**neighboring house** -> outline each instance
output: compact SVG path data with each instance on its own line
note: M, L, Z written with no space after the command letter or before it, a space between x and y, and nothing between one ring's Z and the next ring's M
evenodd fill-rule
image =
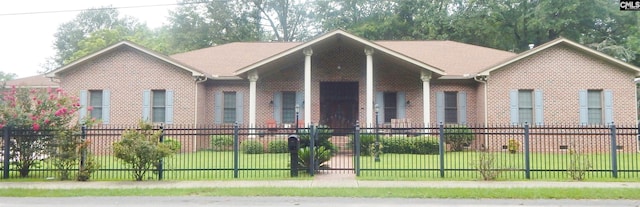
M21 78L10 80L5 82L5 87L13 87L11 86L30 88L58 88L59 84L55 82L52 81L51 78L46 77L43 75L34 75L36 76L32 76Z
M48 73L47 77L57 79L62 89L79 95L84 109L81 116L89 115L85 108L92 106L91 116L103 119L103 124L132 124L141 119L168 124L229 124L237 122L249 126L262 126L267 123L294 124L296 107L300 110L299 118L304 124L317 123L334 127L351 127L357 119L364 126L375 125L377 110L379 123L404 123L430 125L435 123L510 124L531 123L537 125L562 123L575 124L636 123L636 90L634 78L639 77L640 69L636 67L566 39L560 38L520 54L450 41L370 41L338 29L306 42L292 43L241 42L221 45L169 56L165 56L130 42L120 42Z

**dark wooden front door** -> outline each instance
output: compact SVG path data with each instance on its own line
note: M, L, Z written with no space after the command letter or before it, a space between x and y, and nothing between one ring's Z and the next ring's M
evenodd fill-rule
M358 118L358 82L321 82L320 85L320 119L320 125L326 125L332 128L350 128L354 126L355 122Z

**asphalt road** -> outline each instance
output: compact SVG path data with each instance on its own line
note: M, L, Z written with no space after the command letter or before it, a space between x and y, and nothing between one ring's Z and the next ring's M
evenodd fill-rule
M385 198L338 198L294 197L78 197L56 198L24 198L0 197L0 207L39 207L43 206L52 207L83 207L87 206L100 207L170 207L187 206L191 207L210 206L247 206L270 207L329 207L334 206L357 207L376 207L380 206L409 207L461 206L476 207L523 207L543 206L547 207L560 206L564 207L593 206L603 206L640 207L640 201L626 200L522 200L514 199L510 200L500 199L419 199Z

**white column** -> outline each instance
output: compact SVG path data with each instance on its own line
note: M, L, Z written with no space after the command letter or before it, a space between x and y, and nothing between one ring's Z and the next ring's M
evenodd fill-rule
M254 70L249 72L248 77L248 78L250 82L249 101L250 101L249 106L249 124L250 128L254 128L256 125L256 81L257 81L259 77L257 71Z
M311 122L312 118L311 107L312 109L311 98L311 57L314 51L310 48L304 48L303 52L305 56L304 81L304 102L302 106L300 106L304 108L304 122L306 128Z
M373 108L374 104L374 100L373 93L374 95L373 86L373 61L372 56L374 52L375 51L371 48L365 48L364 51L366 55L366 123L366 127L370 127L374 126L374 110Z
M430 103L430 86L431 72L422 70L421 75L421 79L423 83L423 114L424 126L428 128L430 123L431 125L430 114L430 108L431 110Z

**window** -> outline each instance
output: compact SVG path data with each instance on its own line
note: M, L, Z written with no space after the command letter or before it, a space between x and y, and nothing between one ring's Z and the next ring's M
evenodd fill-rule
M152 90L152 122L165 122L166 108L166 91L164 90Z
M223 123L235 123L236 121L236 92L224 92L223 95L224 102L223 103Z
M518 90L518 113L519 123L527 123L531 124L534 123L533 120L534 116L533 115L533 91L531 90Z
M587 93L587 97L588 123L591 124L601 124L603 115L602 110L602 91L600 90L588 90Z
M383 103L384 111L384 122L386 123L390 123L392 119L396 119L397 117L397 93L395 92L384 92L383 98L384 100L384 105Z
M296 93L291 91L285 91L287 92L282 92L282 122L285 123L295 123L295 113L296 97Z
M458 107L457 109L458 103L457 96L457 92L444 92L444 103L445 111L444 118L445 123L458 123Z
M100 119L102 119L103 107L103 91L101 90L89 90L89 105L92 109L90 113L91 118Z

